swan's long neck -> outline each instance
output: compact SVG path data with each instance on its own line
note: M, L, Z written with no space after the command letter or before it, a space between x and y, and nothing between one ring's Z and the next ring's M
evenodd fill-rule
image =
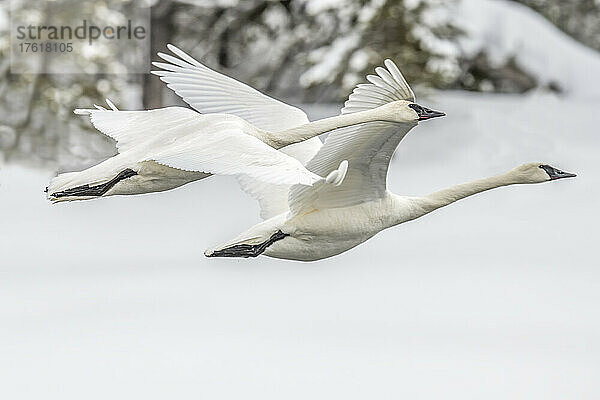
M524 183L519 181L512 171L507 173L466 183L456 185L430 194L422 197L411 198L411 211L408 216L405 211L402 214L403 221L398 221L398 223L414 219L429 213L435 210L453 203L461 199L492 189L513 184Z
M270 133L275 144L274 148L279 148L306 140L322 134L336 129L350 126L362 123L378 121L385 121L377 107L375 109L331 117L308 123L287 130Z

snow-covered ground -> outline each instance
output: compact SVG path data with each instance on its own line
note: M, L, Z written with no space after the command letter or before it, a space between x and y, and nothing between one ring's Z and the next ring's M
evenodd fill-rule
M392 191L409 194L425 193L447 185L504 171L523 162L540 161L580 174L577 178L546 184L504 188L473 197L418 220L387 231L339 257L308 264L263 258L247 260L205 259L202 250L231 237L258 220L258 207L228 178L214 178L163 194L54 205L47 204L42 191L53 172L5 166L0 170L0 242L2 258L0 269L0 396L9 399L203 398L208 399L397 399L596 399L600 397L600 273L597 255L600 182L598 104L540 94L524 97L444 93L419 102L447 112L448 117L421 124L401 144L391 167L390 184ZM313 118L337 112L335 108L309 108Z

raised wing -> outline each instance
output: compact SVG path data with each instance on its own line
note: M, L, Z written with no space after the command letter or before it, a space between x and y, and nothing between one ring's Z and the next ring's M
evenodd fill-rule
M281 131L309 122L307 116L302 110L265 95L257 90L232 78L208 68L175 46L168 44L168 48L175 56L162 53L157 54L167 63L158 62L153 64L162 70L151 72L159 77L171 89L193 108L202 113L225 113L239 116L261 129L269 131ZM282 185L275 185L264 182L258 182L246 176L238 178L241 187L259 201L261 208L261 216L266 219L287 210L287 193L290 186ZM304 164L316 154L322 145L321 139L316 137L305 141L288 146L279 150Z
M170 107L146 111L125 111L98 109L76 110L78 114L89 114L95 127L105 134L115 139L120 152L128 151L140 161L155 161L173 168L184 170L226 175L244 176L261 181L281 185L289 185L293 184L310 185L322 179L314 173L308 171L298 160L274 149L247 132L253 128L245 121L236 116L223 114L202 115L190 109L179 107Z
M371 122L339 129L331 133L320 150L305 166L319 176L333 169L343 160L349 160L349 168L343 185L309 189L297 186L291 188L288 197L288 204L291 211L296 214L316 209L345 207L380 198L385 195L387 174L389 163L397 146L404 137L416 124L404 124L388 122ZM350 96L341 113L348 113L362 111L380 106L392 101L400 100L415 101L415 96L398 69L391 60L385 60L386 69L380 67L376 69L377 76L370 75L366 78L371 83L359 85Z
M416 101L416 97L400 71L393 61L387 59L383 62L387 68L379 67L375 69L377 75L369 75L365 78L371 83L365 84L359 84L350 95L341 112L343 114L350 113L372 109L397 100Z
M168 49L178 57L162 53L157 53L166 63L153 61L153 65L162 70L151 72L159 77L171 89L193 108L202 113L225 113L237 115L259 128L268 131L282 131L309 122L307 116L302 110L265 95L257 90L232 78L208 68L175 46L168 44Z

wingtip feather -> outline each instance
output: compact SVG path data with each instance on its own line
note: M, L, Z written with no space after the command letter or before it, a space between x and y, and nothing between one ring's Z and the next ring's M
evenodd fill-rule
M108 99L105 99L106 102L109 107L114 111L119 111L117 107L114 104L114 103L107 98Z
M167 47L171 52L179 57L184 61L192 65L193 66L200 67L200 68L204 67L201 63L185 52L177 47L171 44L168 44Z

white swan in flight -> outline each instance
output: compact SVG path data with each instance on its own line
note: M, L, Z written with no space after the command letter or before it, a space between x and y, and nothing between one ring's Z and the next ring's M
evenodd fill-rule
M383 230L420 217L463 198L491 189L514 184L530 184L550 181L576 176L542 163L525 164L503 174L450 187L422 197L404 197L389 192L386 187L387 170L394 150L411 127L409 123L401 123L378 121L338 129L330 134L319 151L305 166L317 175L330 170L342 160L349 160L349 166L344 181L338 186L326 186L320 183L310 186L295 185L280 191L264 190L248 185L244 187L260 201L264 221L252 227L227 243L205 252L206 257L255 257L261 254L271 257L304 261L313 261L337 255L359 245ZM356 92L364 99L385 95L378 85L361 85L344 105L343 114L364 111L378 104L357 100Z
M407 197L396 195L385 190L385 180L375 178L376 183L368 185L364 178L374 173L383 179L386 171L375 158L357 168L352 168L352 160L345 180L340 186L323 188L320 184L310 187L296 185L291 188L288 199L289 209L254 226L227 243L205 252L206 257L255 257L261 254L271 257L304 261L314 261L340 254L364 242L382 230L413 220L466 197L491 189L509 185L539 183L577 176L544 164L532 163L522 165L504 174L453 186L422 197ZM326 141L324 149L329 148Z
M303 184L311 185L339 167L341 162L322 175L313 175L302 166L318 152L322 144L318 135L340 128L351 127L366 123L400 126L407 132L419 121L445 115L414 103L414 94L395 64L389 60L384 61L387 68L378 67L375 75L366 77L372 82L367 90L359 85L351 96L355 105L346 107L341 115L310 122L303 111L267 96L248 86L208 68L174 46L168 44L168 49L178 57L162 53L157 54L167 63L158 62L152 63L161 71L153 71L195 110L179 107L170 107L145 111L120 111L109 101L110 109L77 109L74 113L89 115L92 123L99 131L116 140L119 154L81 172L64 173L52 179L46 190L48 199L54 202L88 199L113 195L128 195L169 190L214 174L236 175L240 178L277 185Z

